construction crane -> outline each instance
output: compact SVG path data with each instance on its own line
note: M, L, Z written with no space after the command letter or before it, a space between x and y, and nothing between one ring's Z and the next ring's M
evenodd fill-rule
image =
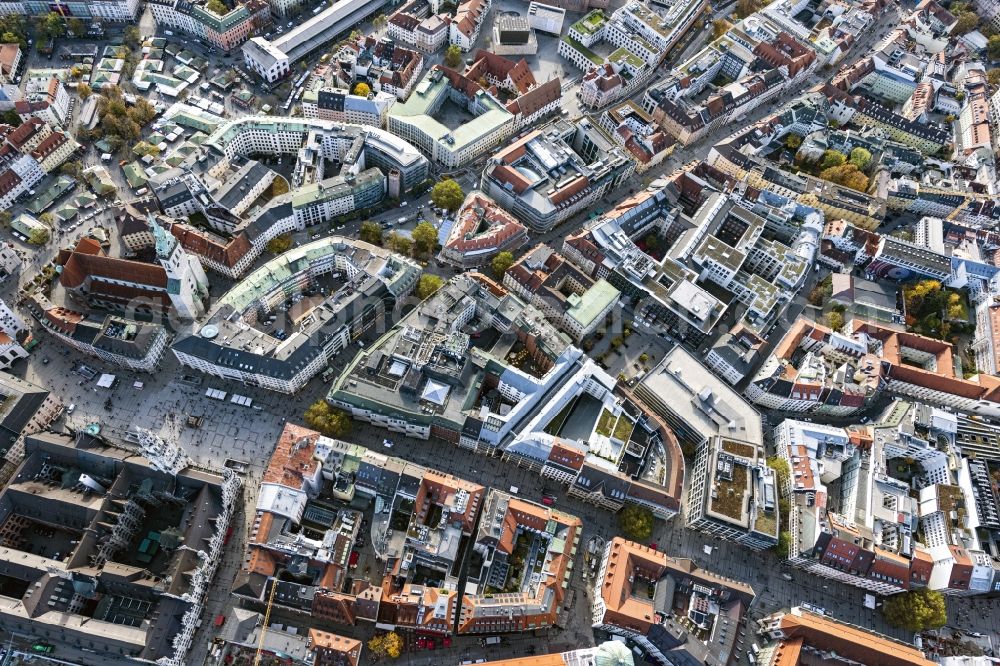
M277 588L278 579L273 578L271 590L269 595L256 650L253 666L260 666L263 651L264 643L269 623L269 618Z

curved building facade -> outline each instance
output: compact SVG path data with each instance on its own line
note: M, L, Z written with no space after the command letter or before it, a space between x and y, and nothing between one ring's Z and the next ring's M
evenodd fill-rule
M427 159L411 144L387 131L372 127L315 119L249 116L225 124L210 136L206 143L216 148L229 157L260 154L277 155L285 154L296 155L303 149L316 151L317 155L329 161L356 164L359 153L364 159L362 167L377 167L387 174L394 170L400 174L402 189L409 190L429 177L429 165Z
M171 348L179 363L210 375L284 393L295 393L324 368L331 359L367 330L381 323L385 314L414 289L421 271L417 263L367 243L340 237L329 237L309 243L281 255L254 271L221 298L196 333L178 340Z

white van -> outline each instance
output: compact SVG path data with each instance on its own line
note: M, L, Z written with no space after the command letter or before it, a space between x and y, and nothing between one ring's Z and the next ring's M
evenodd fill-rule
M76 407L75 403L71 403L67 408L66 410L66 414L69 415L73 414L76 408Z
M484 643L487 646L500 644L501 640L500 636L490 636L485 638Z

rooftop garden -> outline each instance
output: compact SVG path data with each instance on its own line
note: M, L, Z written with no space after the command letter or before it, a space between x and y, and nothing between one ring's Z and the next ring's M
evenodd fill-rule
M601 65L605 62L603 59L581 43L568 35L561 38L568 43L573 48L578 51L591 62L596 65Z
M755 526L755 530L761 533L771 535L776 534L777 522L774 512L761 511L756 515Z
M591 35L599 31L606 24L606 18L601 10L594 10L585 16L571 27L582 34Z
M751 444L729 440L723 440L722 445L722 450L728 453L750 459L754 458L757 449Z
M716 496L711 499L711 510L716 513L737 520L741 518L744 506L744 498L747 485L747 478L748 470L744 465L733 465L732 480L726 481L716 476L715 488Z
M612 437L620 440L627 443L631 434L635 424L623 413L619 418L613 429Z
M595 429L597 434L608 437L611 437L615 426L615 417L609 410L604 409L599 419Z

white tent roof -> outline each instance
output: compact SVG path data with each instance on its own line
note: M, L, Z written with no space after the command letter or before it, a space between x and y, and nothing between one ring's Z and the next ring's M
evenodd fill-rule
M117 376L110 374L102 374L100 378L97 383L97 386L101 388L111 388Z
M432 379L428 379L421 396L421 398L437 405L443 405L447 398L451 389L445 384L437 382Z

